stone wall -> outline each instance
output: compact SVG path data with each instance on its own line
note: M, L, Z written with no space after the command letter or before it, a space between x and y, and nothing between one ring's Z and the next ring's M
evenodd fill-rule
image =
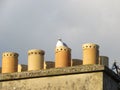
M118 82L120 82L120 80L118 76L113 72L107 68L103 66L97 65L81 65L79 66L70 67L64 68L56 68L44 70L34 71L24 72L16 73L4 74L0 74L0 90L119 90L118 87Z
M120 90L120 89L118 89L119 85L118 87L118 83L114 82L116 81L112 79L114 78L112 78L108 75L107 74L103 74L103 86L104 90L116 90Z

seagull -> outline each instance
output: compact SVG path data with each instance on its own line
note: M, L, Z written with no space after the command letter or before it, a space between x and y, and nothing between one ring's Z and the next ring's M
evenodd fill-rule
M62 46L69 47L66 45L67 44L63 42L62 39L59 38L57 42L56 47Z

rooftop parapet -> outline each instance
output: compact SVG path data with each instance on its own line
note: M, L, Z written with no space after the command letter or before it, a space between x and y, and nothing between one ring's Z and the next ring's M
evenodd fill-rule
M30 71L15 73L4 74L0 74L0 82L2 81L15 80L31 78L40 77L45 77L63 75L78 74L88 73L97 72L106 72L107 74L118 82L120 82L120 77L111 70L108 68L102 65L80 65L71 67L59 68L54 68L42 70L34 71Z

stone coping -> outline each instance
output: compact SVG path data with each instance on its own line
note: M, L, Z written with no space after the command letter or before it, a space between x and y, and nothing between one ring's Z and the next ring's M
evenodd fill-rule
M117 76L113 71L106 67L101 65L80 65L76 66L63 68L53 68L44 70L32 71L19 72L11 73L0 74L0 82L5 81L15 80L24 79L35 78L46 77L55 76L66 75L75 74L86 73L99 72L103 72L107 73L107 74L118 82L120 82L120 77Z

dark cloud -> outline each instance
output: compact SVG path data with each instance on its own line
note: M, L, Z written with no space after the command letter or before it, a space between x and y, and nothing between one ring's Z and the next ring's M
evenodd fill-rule
M0 39L1 43L0 50L1 53L5 51L14 51L19 53L20 54L19 61L21 63L27 63L27 50L34 48L42 49L46 51L46 54L45 59L48 60L54 60L54 50L57 40L57 38L61 37L67 44L71 49L72 47L72 57L75 58L82 58L82 50L81 46L85 43L90 42L96 43L100 45L100 54L109 56L111 61L109 62L112 63L114 59L120 60L119 59L119 55L120 51L119 44L120 44L119 40L120 36L119 37L120 31L119 32L120 26L120 9L119 11L120 5L120 1L118 0L95 0L97 1L91 0L59 0L61 1L53 0L34 0L36 1L30 0L16 0L18 1L10 0L1 0L0 3Z

